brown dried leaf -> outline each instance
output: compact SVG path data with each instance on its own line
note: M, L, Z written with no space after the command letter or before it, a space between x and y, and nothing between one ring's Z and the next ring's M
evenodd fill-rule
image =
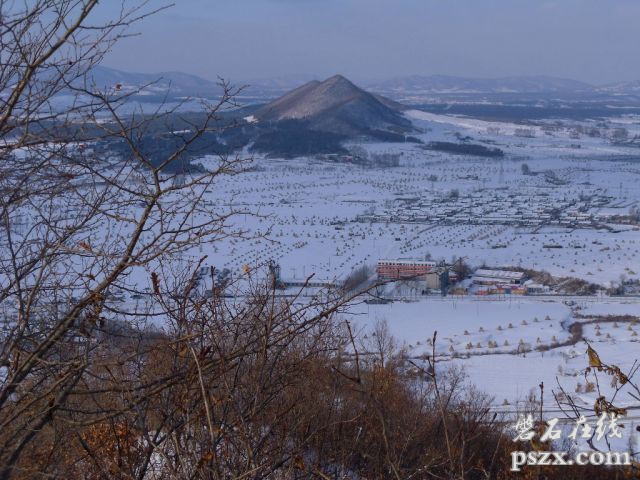
M596 351L589 345L588 344L587 351L587 352L589 360L589 366L592 367L598 368L602 368L602 363Z

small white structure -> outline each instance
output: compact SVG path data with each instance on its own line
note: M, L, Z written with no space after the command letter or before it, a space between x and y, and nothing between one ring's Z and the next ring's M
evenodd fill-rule
M541 294L545 294L550 292L550 288L548 286L536 283L531 280L527 280L524 284L527 290L527 293L531 295Z
M523 272L519 272L500 270L479 269L475 271L473 278L473 283L478 284L487 285L510 284L520 284L525 280L525 275Z

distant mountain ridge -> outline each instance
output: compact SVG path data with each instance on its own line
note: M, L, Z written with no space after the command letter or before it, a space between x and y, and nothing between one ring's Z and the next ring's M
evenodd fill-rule
M640 95L640 81L618 82L596 86L580 81L549 76L512 76L496 78L480 78L439 75L413 75L399 77L377 82L370 82L365 85L370 92L393 92L445 94L493 94L508 93L521 94L588 93L619 95L623 94ZM114 87L118 83L125 92L145 87L141 95L168 94L173 97L193 97L200 96L210 98L218 97L222 91L216 82L199 76L181 72L137 73L101 66L95 66L90 75L97 87L102 89ZM248 81L233 80L235 85L248 85L246 92L267 98L272 98L294 88L304 82L313 83L308 75L285 75L279 77L255 79Z
M221 87L216 83L195 75L179 72L141 73L127 72L103 66L95 66L89 74L89 78L99 89L110 89L116 87L126 92L142 89L141 95L162 94L168 93L172 96L193 96L212 97L220 95L222 91Z
M626 82L621 82L605 85L597 88L597 92L612 94L640 94L640 80L636 81Z
M440 75L422 76L416 75L414 76L401 77L373 84L372 88L379 90L389 90L425 93L546 93L587 92L593 90L593 86L587 83L574 80L544 76L520 76L496 78L472 78Z

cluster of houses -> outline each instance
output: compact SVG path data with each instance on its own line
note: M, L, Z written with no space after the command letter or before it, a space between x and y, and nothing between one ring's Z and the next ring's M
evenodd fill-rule
M423 282L425 287L423 291L427 293L436 291L446 294L477 295L481 296L492 295L510 295L543 294L549 292L549 288L543 285L539 285L528 279L524 272L482 268L476 270L465 278L461 278L454 266L423 260L402 258L398 259L387 259L378 261L376 270L379 280L386 281L404 281Z
M387 205L384 211L360 215L355 220L364 223L437 223L447 225L472 224L535 227L552 224L569 227L594 227L607 219L593 213L594 209L601 208L611 204L613 197L598 193L580 198L567 198L544 192L531 192L524 201L522 195L505 190L494 190L490 192L473 192L457 197L437 197L429 198L421 197L399 198Z

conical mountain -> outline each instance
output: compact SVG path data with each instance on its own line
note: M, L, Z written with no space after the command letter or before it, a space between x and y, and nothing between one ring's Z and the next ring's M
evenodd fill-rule
M312 81L290 92L259 109L255 114L256 119L265 122L278 122L288 120L305 121L310 129L338 133L345 135L364 135L373 131L381 131L406 132L411 130L411 123L401 115L403 106L384 98L378 97L358 87L341 75L336 75L322 82Z

